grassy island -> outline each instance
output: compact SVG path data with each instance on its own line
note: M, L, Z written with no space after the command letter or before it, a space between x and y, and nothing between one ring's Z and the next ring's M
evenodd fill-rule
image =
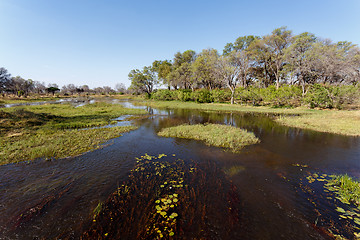
M260 141L253 133L234 127L225 125L215 124L205 124L207 125L198 124L196 125L183 125L162 129L158 134L159 136L166 137L175 137L180 138L193 139L203 141L208 145L213 146L226 148L234 152L238 152L240 150L245 146L257 143Z
M69 104L65 104L30 106L26 106L10 108L6 108L0 111L0 164L4 164L22 161L33 160L37 158L61 158L71 156L75 156L93 149L100 148L101 144L112 138L118 137L122 133L135 129L136 127L130 126L106 128L94 128L117 122L112 120L122 115L135 114L145 114L146 111L138 109L128 109L116 104L97 103L87 105L80 107L74 107Z

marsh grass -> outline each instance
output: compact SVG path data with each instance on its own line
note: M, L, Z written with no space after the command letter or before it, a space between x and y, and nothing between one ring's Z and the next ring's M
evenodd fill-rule
M301 108L278 108L262 106L233 105L227 104L202 103L170 101L141 101L134 104L143 105L159 108L167 108L194 109L208 111L237 112L254 112L259 113L274 114L274 118L277 123L287 126L313 130L315 131L339 134L351 136L360 136L360 110L355 110L351 111L347 110L324 110Z
M352 178L346 174L345 175L333 176L331 180L328 181L327 187L331 189L336 192L340 201L347 203L351 203L358 207L360 210L360 183L359 181Z
M119 127L81 130L84 128L88 128L106 125L112 123L112 119L122 115L137 114L143 114L147 111L136 109L128 109L116 104L97 103L75 108L69 104L14 107L0 111L0 164L4 164L27 160L32 160L38 158L61 158L71 156L75 156L92 149L101 147L101 144L112 138L118 137L122 133L135 129L135 127Z
M248 145L254 144L259 142L259 139L252 133L245 130L230 126L217 124L207 124L205 125L199 124L195 125L183 125L172 127L162 129L158 134L159 136L166 137L175 137L180 138L193 139L203 141L208 145L213 146L226 148L234 152L238 152L244 147Z
M352 136L360 136L360 110L353 111L337 110L317 110L314 114L310 114L295 116L282 116L276 118L276 122L287 126L315 130L315 131L332 133L345 135Z

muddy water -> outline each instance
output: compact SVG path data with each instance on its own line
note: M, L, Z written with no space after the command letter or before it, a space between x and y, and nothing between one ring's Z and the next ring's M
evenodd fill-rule
M193 110L157 110L149 109L152 114L147 118L132 123L139 125L139 129L112 140L102 149L90 152L78 157L48 161L39 160L34 162L0 166L0 239L54 239L63 236L73 236L76 240L87 227L92 215L92 211L100 201L104 201L127 177L135 162L135 158L147 153L151 155L166 154L173 154L182 159L190 159L196 162L212 162L222 169L237 187L241 201L241 228L238 235L243 239L331 239L322 229L329 221L341 228L344 223L336 218L333 206L320 199L317 203L309 200L311 196L301 190L300 183L309 173L346 173L355 177L360 177L360 139L301 130L279 126L271 120L271 116L258 114L202 112ZM162 138L155 135L161 128L186 123L207 123L207 122L233 125L253 131L262 143L247 148L239 154L228 153L221 149L207 146L200 142L183 139ZM42 210L25 220L27 214L40 205Z

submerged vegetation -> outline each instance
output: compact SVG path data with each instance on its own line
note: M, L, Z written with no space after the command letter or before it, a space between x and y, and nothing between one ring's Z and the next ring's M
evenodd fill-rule
M159 136L166 137L172 137L192 139L204 141L208 145L225 148L230 150L236 152L240 150L245 146L257 143L259 142L259 139L252 133L245 130L230 126L217 124L207 124L205 125L199 124L195 125L183 125L162 129L158 134Z
M101 147L101 144L110 139L118 136L122 133L135 129L133 126L105 128L93 128L117 122L111 119L113 119L122 115L135 114L142 114L147 113L143 110L125 108L120 105L101 103L97 103L75 108L69 104L48 105L17 107L0 110L1 119L0 124L0 144L1 148L0 157L0 163L3 164L39 158L59 158L78 155L91 149Z
M97 206L90 228L84 232L82 239L189 239L216 239L220 237L236 238L236 229L239 229L239 206L240 202L235 188L218 167L214 165L205 164L201 165L179 159L174 155L159 154L158 156L151 156L146 154L137 159L137 163L131 171L128 178L108 199L102 206L100 212ZM211 173L216 174L216 178L207 175L209 169ZM219 219L222 227L218 229Z
M333 176L326 186L327 189L336 193L338 199L342 202L348 204L352 204L356 206L360 209L360 183L359 181L352 178L346 174L345 175ZM359 218L359 222L360 224L360 220Z
M336 239L360 239L360 182L354 178L347 175L332 175L313 173L309 173L300 184L300 187L306 195L308 200L313 204L315 208L314 210L317 216L315 223L316 229L326 229L327 234ZM325 210L329 208L333 210L330 212Z

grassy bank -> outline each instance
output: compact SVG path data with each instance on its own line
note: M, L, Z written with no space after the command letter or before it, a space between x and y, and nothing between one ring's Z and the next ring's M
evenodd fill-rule
M355 111L335 110L317 110L312 114L308 114L297 116L281 116L276 118L277 122L283 125L300 128L309 129L321 132L326 132L339 134L351 136L360 136L360 110Z
M229 112L254 112L259 113L280 114L280 116L274 116L274 120L279 123L287 126L315 130L315 131L333 133L351 136L360 136L360 110L346 111L348 110L322 110L302 108L275 108L263 106L230 105L230 104L201 103L172 101L142 101L136 103L150 106L155 108L182 109L189 109L218 111Z
M241 150L245 146L257 143L259 140L254 134L241 129L230 126L215 124L208 124L206 125L198 124L196 125L183 125L162 129L158 134L159 136L166 137L175 137L180 138L193 139L203 141L208 145L213 146L226 148L234 152Z
M84 130L81 128L88 128L106 125L112 123L113 119L122 115L133 114L145 114L147 111L136 109L129 109L125 108L120 105L102 103L98 103L76 108L68 104L47 105L18 107L5 109L0 110L0 164L4 164L26 160L31 160L42 157L47 158L59 158L78 155L82 153L101 146L101 144L114 137L120 136L120 133L126 132L134 129L134 127L120 127L96 129L88 129Z

